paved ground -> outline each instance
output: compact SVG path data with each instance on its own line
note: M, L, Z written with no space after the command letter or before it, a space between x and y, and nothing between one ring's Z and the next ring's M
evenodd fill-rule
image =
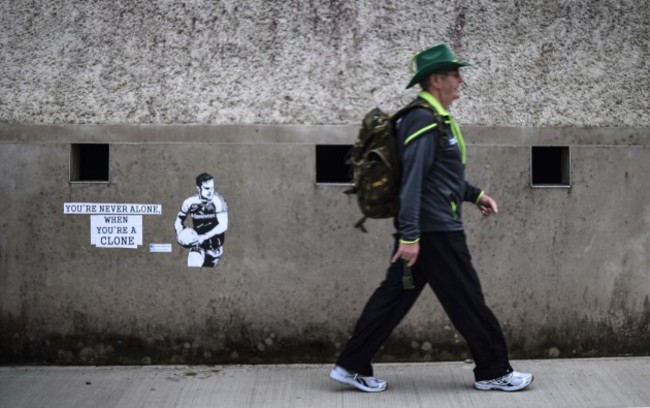
M622 358L530 360L512 362L516 369L535 373L535 381L527 390L515 393L475 391L472 387L472 365L459 362L433 363L376 364L376 375L389 381L389 389L384 393L368 394L349 389L328 379L329 365L185 366L101 367L61 367L39 366L0 367L0 408L48 407L75 408L185 407L189 408L222 407L351 407L359 408L404 407L624 407L650 406L650 357Z

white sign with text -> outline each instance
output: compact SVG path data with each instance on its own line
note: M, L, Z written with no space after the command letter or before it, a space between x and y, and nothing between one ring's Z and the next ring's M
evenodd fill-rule
M91 244L97 247L108 248L136 248L143 243L142 235L142 215L90 215L91 240Z
M128 215L162 215L162 206L159 204L144 204L110 203L64 203L64 214L69 215L101 214Z

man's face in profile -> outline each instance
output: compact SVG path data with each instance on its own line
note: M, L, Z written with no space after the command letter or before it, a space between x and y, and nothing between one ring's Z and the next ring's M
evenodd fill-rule
M211 179L206 181L202 183L200 187L197 187L200 197L204 200L210 200L213 198L214 194L214 179Z

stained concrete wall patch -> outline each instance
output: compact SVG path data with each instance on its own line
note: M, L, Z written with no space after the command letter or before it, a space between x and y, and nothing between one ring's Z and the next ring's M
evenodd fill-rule
M215 189L214 177L208 173L201 173L196 178L196 193L184 200L175 220L174 226L176 233L176 239L178 244L183 247L189 249L187 260L187 267L216 267L222 257L225 234L228 227L228 208L225 200ZM191 218L191 226L185 224L188 217Z

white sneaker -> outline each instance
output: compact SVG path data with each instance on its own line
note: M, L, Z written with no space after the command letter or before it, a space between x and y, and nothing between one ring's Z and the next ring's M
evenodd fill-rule
M367 392L380 392L386 390L387 386L387 382L372 376L362 376L356 373L350 372L339 366L334 366L329 375L331 379L341 383L353 386L360 390Z
M522 373L514 371L506 375L495 379L482 381L477 381L474 383L474 387L479 390L498 390L510 392L513 391L517 391L523 389L532 383L534 376L529 373Z

